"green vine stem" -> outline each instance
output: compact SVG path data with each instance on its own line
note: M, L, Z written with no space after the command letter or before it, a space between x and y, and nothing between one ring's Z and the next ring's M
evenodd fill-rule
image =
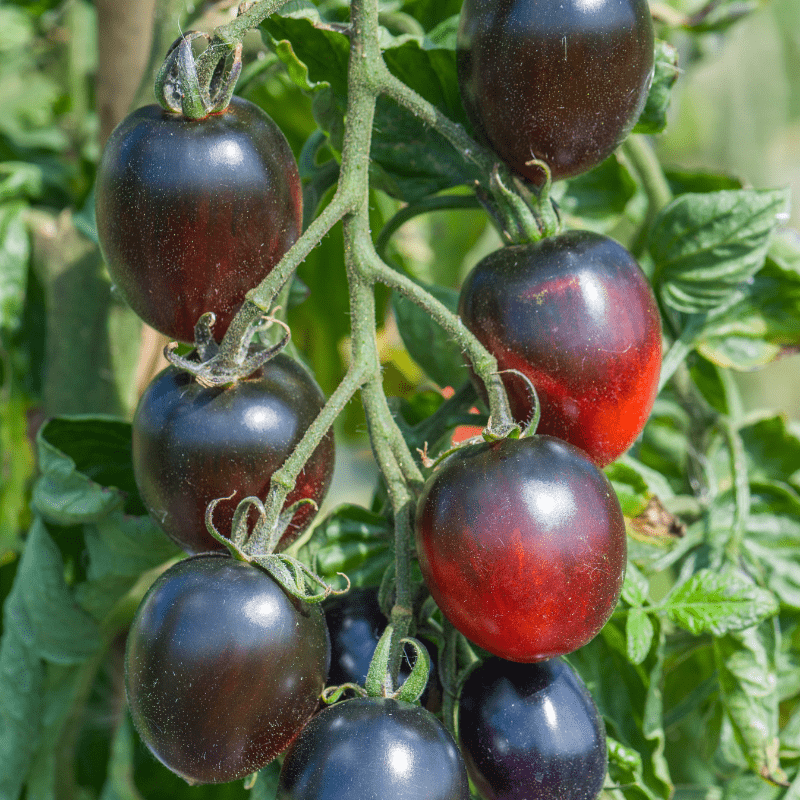
M472 141L462 129L392 76L385 66L379 46L378 0L353 0L351 11L347 109L339 180L334 197L265 280L247 294L247 300L231 324L221 346L221 355L236 353L244 333L271 308L279 291L286 285L301 262L337 222L342 221L351 308L351 367L289 459L273 476L265 504L266 522L263 529L270 542L253 542L249 549L270 551L278 532L278 523L285 499L304 465L348 401L361 389L374 455L387 484L395 520L396 598L391 614L393 629L390 673L395 677L402 657L402 640L412 627L413 592L411 566L414 496L424 479L391 414L384 391L375 335L376 322L374 284L383 283L418 304L460 345L487 388L491 414L490 425L496 435L511 431L515 426L495 360L454 313L411 280L390 267L379 256L373 244L369 224L369 162L375 108L378 96L384 92L422 117L488 176L500 174L493 155ZM229 46L241 38L244 30L257 24L283 4L275 0L262 0L215 33L211 46ZM503 172L501 177L511 185L512 177ZM527 199L518 194L519 203L527 206Z
M673 194L659 161L647 137L639 133L628 137L622 146L622 151L641 180L648 199L648 206L645 219L631 247L631 251L638 259L644 251L652 224L662 209L672 201Z

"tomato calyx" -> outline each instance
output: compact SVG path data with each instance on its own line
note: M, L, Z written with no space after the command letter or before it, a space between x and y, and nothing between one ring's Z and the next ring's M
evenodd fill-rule
M348 583L344 589L338 590L322 579L300 560L285 553L275 553L274 551L293 519L298 508L303 505L316 503L308 498L298 501L282 511L272 532L268 527L268 516L263 502L256 496L247 497L240 501L234 513L230 538L223 535L213 523L213 514L217 504L229 498L218 498L210 502L206 511L206 526L211 536L225 546L233 558L263 568L289 594L308 603L316 604L321 602L332 594L343 594L350 589L350 579L343 573L337 573ZM252 508L258 512L258 520L251 531L248 518Z
M195 347L186 357L177 354L178 342L171 342L164 350L164 357L176 367L193 375L199 384L205 387L230 385L250 376L284 348L290 339L290 330L287 324L274 316L261 317L250 323L238 341L232 341L227 337L220 346L213 337L212 330L216 317L213 312L205 312L195 326ZM277 343L269 347L252 347L252 341L256 334L270 327L273 323L283 328L284 333Z
M542 171L544 178L542 184L538 187L526 182L498 164L493 167L487 187L477 183L475 190L476 196L493 220L506 244L518 244L537 241L557 234L561 228L561 220L557 205L549 196L551 184L550 170L546 163L535 159L530 163Z
M234 88L242 69L242 42L236 43L232 50L214 48L215 53L210 46L201 57L208 61L206 70L199 69L193 54L191 42L199 38L211 42L211 37L206 32L188 31L173 42L157 75L155 85L155 96L160 105L166 110L196 120L202 119L213 113L220 113L226 109L234 92ZM207 80L201 78L205 74L209 74Z

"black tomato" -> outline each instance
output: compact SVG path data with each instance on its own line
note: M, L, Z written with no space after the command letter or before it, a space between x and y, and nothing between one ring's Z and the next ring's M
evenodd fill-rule
M229 782L258 770L287 748L316 710L329 664L329 640L322 610L290 596L263 570L217 553L191 557L175 564L155 581L139 607L128 636L126 652L126 690L132 718L142 740L164 765L191 783Z
M628 250L604 235L582 231L572 231L535 243L507 247L491 253L474 268L462 287L458 311L465 324L498 360L499 369L518 369L534 383L542 408L538 432L564 439L586 451L599 467L610 463L629 448L644 427L657 394L662 355L660 315L649 282ZM510 374L503 376L515 418L524 423L532 413L532 399L524 381Z
M331 639L331 664L328 680L328 685L340 685L346 683L364 684L374 652L388 621L379 608L378 591L375 587L352 588L347 594L330 597L322 603ZM441 707L442 688L438 679L437 650L434 644L421 638L431 660L429 683L419 701L429 710L435 712ZM414 657L412 648L405 649L406 661L402 666L398 678L400 684L410 673Z
M458 730L460 744L470 777L486 800L594 800L601 792L607 768L607 749L604 723L590 694L578 676L560 659L534 664L517 664L491 657L469 675L461 693Z
M572 652L592 639L612 614L621 590L626 563L626 531L619 502L608 480L579 449L552 437L536 436L469 445L456 451L428 478L417 506L416 541L421 571L434 599L448 620L471 641L493 654L512 661L533 662Z
M231 532L231 522L237 503L249 495L265 498L273 472L284 463L324 404L324 395L308 372L298 363L281 352L250 377L224 388L202 386L190 375L170 366L156 376L141 397L133 422L133 463L136 482L143 500L151 515L167 534L189 553L224 549L207 531L204 518L209 501L236 495L217 504L212 518L217 529L228 537ZM335 459L333 438L330 432L310 457L286 501L287 506L305 497L321 503L330 484ZM280 542L279 550L290 544L311 521L316 511L310 503L299 507Z
M461 13L457 45L458 78L465 109L479 137L515 171L538 184L542 171L526 164L534 158L547 162L554 180L584 173L608 157L632 129L644 106L653 74L654 38L647 0L465 0Z
M281 772L276 800L362 800L470 800L468 782L463 759L453 739L438 719L420 706L385 698L357 698L338 703L324 710L309 723L286 754Z
M285 137L271 118L256 105L235 96L226 111L194 121L151 104L132 113L113 131L105 147L97 175L96 202L98 236L111 277L133 310L147 323L173 339L192 342L195 323L204 312L213 311L217 319L212 333L220 341L246 292L262 281L300 235L302 220L301 186L297 166Z

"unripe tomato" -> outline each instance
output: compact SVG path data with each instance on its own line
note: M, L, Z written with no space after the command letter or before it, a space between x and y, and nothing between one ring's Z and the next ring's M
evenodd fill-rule
M330 650L327 630L321 608L289 596L266 571L216 552L182 560L158 577L142 601L128 635L125 664L126 691L132 719L143 741L164 765L191 783L219 783L235 780L260 769L287 748L315 712L329 666Z
M626 563L626 531L619 502L608 480L579 449L552 437L536 436L468 445L454 452L427 480L418 504L415 529L419 563L427 586L443 614L468 639L489 652L511 661L535 662L572 652L592 639L610 617L620 595Z
M132 454L135 479L146 508L166 534L190 554L225 548L207 532L205 518L207 505L213 500L223 498L214 509L213 522L222 535L230 537L233 514L238 502L249 496L266 497L273 473L283 465L323 406L325 398L315 381L302 365L280 352L250 377L226 387L203 387L189 374L170 366L155 377L140 399L133 422ZM286 506L307 498L321 504L332 479L335 455L333 436L330 431L307 461L286 501ZM287 547L312 521L317 511L312 504L299 506L277 549Z
M149 325L174 339L192 343L195 323L205 311L217 314L213 334L219 342L247 293L267 275L299 237L302 221L302 195L297 165L283 133L264 110L236 96L225 111L194 121L151 104L132 113L117 126L106 144L97 174L96 203L98 237L111 277L133 310Z
M541 182L541 170L526 164L534 158L547 162L554 180L587 172L606 158L626 138L643 109L653 74L654 38L647 0L465 0L461 13L457 47L458 78L465 109L478 135L515 171L534 182Z
M499 370L516 369L528 377L535 387L542 408L538 433L555 436L582 448L600 467L610 463L628 449L644 427L657 394L662 355L660 315L649 282L628 250L604 235L583 231L571 231L536 243L505 247L490 254L475 267L462 286L458 310L463 322L498 360ZM524 381L510 373L502 376L516 420L526 423L533 410L532 398Z

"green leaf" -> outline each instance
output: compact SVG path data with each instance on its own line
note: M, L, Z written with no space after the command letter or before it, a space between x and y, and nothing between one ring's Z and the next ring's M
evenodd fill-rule
M259 771L255 784L248 794L249 800L275 800L277 793L281 766L279 761L275 760Z
M785 780L778 762L778 683L774 660L775 643L773 625L767 624L731 633L714 641L714 649L723 703L734 730L735 737L753 770L763 778L771 780Z
M26 207L23 203L15 202L0 206L0 337L4 338L19 327L21 314L25 299L30 249L28 236L23 216Z
M317 526L311 548L314 568L319 577L333 579L339 571L347 574L353 586L367 586L379 584L387 567L393 562L393 552L390 547L392 532L385 517L355 505L342 505Z
M645 509L652 496L647 483L643 476L629 464L614 462L604 470L613 487L622 508L623 514L627 517L635 517Z
M671 97L671 91L677 79L679 73L678 64L678 52L676 48L667 42L656 39L654 57L654 74L653 79L644 108L634 128L632 133L651 134L659 133L664 130L667 124L667 114Z
M568 661L578 672L589 690L606 722L608 735L624 748L639 754L642 765L633 764L630 759L610 759L610 777L617 782L634 784L637 791L632 797L662 798L666 800L672 796L672 787L666 762L663 755L664 742L662 698L661 694L663 651L662 635L656 622L653 645L642 663L638 666L631 663L628 657L626 636L612 619L591 642L568 656Z
M741 300L706 322L696 344L698 351L715 364L742 370L754 369L769 363L785 353L794 353L800 346L800 236L796 231L782 230L773 237L765 264L748 285Z
M123 713L114 735L108 767L108 773L99 800L142 800L134 781L134 744L133 727L128 713Z
M0 645L0 797L14 799L18 797L37 748L42 727L44 706L43 693L45 669L34 648L28 644L24 620L18 620L12 615L11 607L16 601L16 595L22 591L16 583L12 593L7 599L4 609L4 631Z
M441 387L449 386L456 387L464 383L469 374L460 348L427 313L410 300L395 292L392 297L392 305L402 340L411 357L417 362L431 379ZM439 286L429 285L424 287L432 295L455 313L457 309L459 295L457 291Z
M743 188L743 182L738 178L728 175L711 172L697 171L671 168L664 171L674 196L689 193L705 193L726 190L737 190Z
M371 149L371 176L376 186L393 196L411 202L441 190L464 183L471 184L476 176L474 169L436 132L408 111L387 98L380 98L376 108L376 117ZM274 15L261 25L267 42L285 63L294 82L305 91L315 93L315 117L322 128L332 134L339 128L345 105L349 41L346 35L323 21L314 7L309 4L291 3L282 9L280 17ZM410 36L394 38L386 35L384 57L389 70L453 120L464 123L465 118L457 83L454 51ZM341 147L337 137L333 135L334 146ZM323 92L321 87L329 87L331 92Z
M15 580L12 592L6 602L6 611L27 645L42 659L60 665L78 664L93 654L100 646L99 630L97 625L78 605L64 578L64 566L61 554L41 519L36 518L30 531Z
M624 212L628 203L636 193L637 183L625 165L613 154L592 170L579 176L555 184L552 194L564 213L590 221L613 221Z
M778 609L777 601L771 593L758 587L741 573L730 570L722 573L709 569L702 569L674 588L659 608L675 624L695 635L710 633L717 636L747 628L776 613Z
M33 454L28 437L28 427L27 412L30 404L22 398L13 394L0 403L0 454L2 473L0 484L0 561L7 552L18 549L18 535L27 524L28 514L29 486L34 470Z
M651 647L654 634L654 629L646 610L641 608L630 608L626 622L626 629L627 651L629 659L633 664L641 664L645 659Z
M181 554L181 550L161 531L149 516L133 517L115 511L96 523L84 525L84 540L88 562L86 580L76 588L76 595L82 607L98 620L104 621L114 606L132 587L139 579L142 573L154 568Z
M675 310L691 314L712 311L737 298L742 287L763 265L770 237L787 205L788 193L784 190L734 190L700 194L688 194L677 197L656 218L649 237L649 250L655 264L655 284L665 303Z
M56 417L41 428L37 437L37 442L41 475L33 489L33 507L48 520L64 526L96 521L115 510L125 507L129 513L146 514L137 492L133 475L131 457L131 423L108 417Z

